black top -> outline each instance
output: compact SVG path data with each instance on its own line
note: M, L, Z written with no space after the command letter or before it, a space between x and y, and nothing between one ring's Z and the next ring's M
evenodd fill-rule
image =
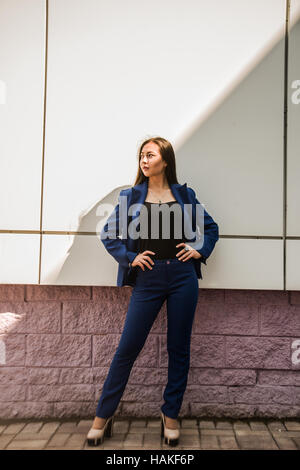
M171 201L164 203L158 203L144 202L144 207L141 208L140 215L140 227L139 250L140 253L146 250L150 250L156 253L155 255L149 254L150 257L154 259L161 259L176 258L176 254L184 247L176 247L176 245L186 241L184 237L184 231L182 211L180 204L176 201ZM148 231L147 228L147 223L145 223L148 219ZM152 224L151 221L151 213L152 215Z

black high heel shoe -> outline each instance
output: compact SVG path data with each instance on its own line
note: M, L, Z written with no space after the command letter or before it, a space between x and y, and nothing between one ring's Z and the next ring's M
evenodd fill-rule
M161 411L161 437L164 437L164 441L166 445L167 444L171 446L175 446L178 444L179 440L180 433L179 429L171 429L166 427L165 422L165 417L163 413Z
M105 436L106 437L112 437L113 433L114 414L113 416L109 417L105 423L104 427L100 429L91 428L88 433L87 436L87 441L88 445L93 446L97 446L103 442Z

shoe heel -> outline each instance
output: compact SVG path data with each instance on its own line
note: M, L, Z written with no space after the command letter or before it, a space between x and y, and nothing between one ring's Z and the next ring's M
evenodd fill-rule
M97 446L102 444L104 440L105 437L112 437L113 433L113 429L114 415L108 419L103 429L99 430L99 434L101 434L99 437L87 438L87 441L88 445L93 446Z
M108 423L106 423L107 425L105 429L104 436L105 437L112 437L113 435L113 428L114 416L110 418Z
M172 439L165 436L164 428L165 426L163 414L161 412L161 437L164 437L164 443L170 446L177 446L179 442L179 438Z

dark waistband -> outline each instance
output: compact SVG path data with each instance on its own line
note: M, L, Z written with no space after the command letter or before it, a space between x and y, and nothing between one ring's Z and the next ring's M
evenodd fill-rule
M163 264L180 263L182 264L191 263L193 262L193 258L190 258L187 260L186 261L180 260L177 258L171 258L167 259L153 259L154 263L154 265L159 264Z

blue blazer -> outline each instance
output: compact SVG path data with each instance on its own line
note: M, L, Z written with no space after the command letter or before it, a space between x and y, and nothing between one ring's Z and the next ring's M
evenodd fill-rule
M117 282L117 286L135 286L136 267L130 266L138 253L138 244L139 240L130 238L128 231L128 226L140 213L138 209L145 201L148 190L148 178L142 183L134 186L130 188L121 190L119 196L117 205L105 224L100 233L100 238L106 249L116 260L119 264L118 269ZM201 205L204 216L204 235L202 232L203 242L201 249L197 250L202 256L198 259L192 258L197 275L197 277L202 279L201 268L201 262L205 264L207 259L213 251L215 244L219 238L219 228L217 224L213 219ZM195 234L198 226L195 228L196 218L196 205L200 203L196 197L195 191L186 184L172 183L170 187L174 197L184 210L184 204L192 204L192 223L191 227ZM126 196L127 207L125 211L120 209L120 196ZM137 210L135 215L128 215L128 209L132 204L137 204ZM127 235L124 239L118 237L124 233ZM187 237L188 241L191 238Z

